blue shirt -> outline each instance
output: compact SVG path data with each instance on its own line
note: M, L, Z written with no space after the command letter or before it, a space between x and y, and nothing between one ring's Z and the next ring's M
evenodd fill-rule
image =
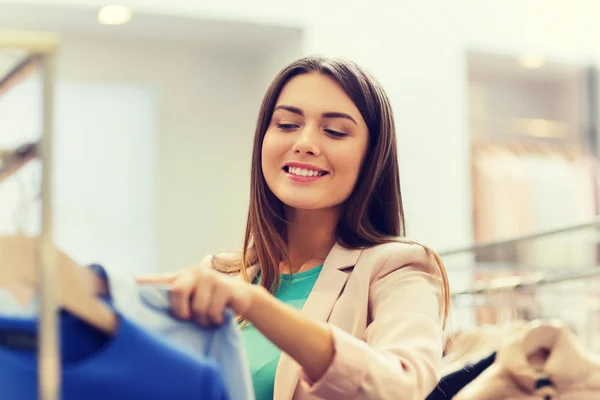
M123 277L99 265L95 264L89 267L107 282L110 294L110 302L123 316L140 327L159 336L170 344L199 360L203 360L207 357L214 359L221 368L226 387L230 398L236 400L254 400L254 390L241 336L233 312L226 310L223 324L217 327L203 328L190 321L182 321L173 317L170 312L169 292L167 287L148 285L138 285L133 278ZM4 303L0 310L0 315L21 316L34 317L37 312L37 300L23 308L13 301ZM0 300L10 294L0 291Z
M191 321L182 321L172 316L170 310L169 289L163 286L139 285L131 278L120 277L113 272L98 265L94 265L90 267L106 279L109 287L111 300L117 310L132 321L165 339L190 355L202 359L208 356L216 361L220 365L223 372L223 376L230 398L236 400L254 400L254 393L250 374L241 336L235 318L235 314L230 310L226 310L223 324L210 328L201 328L195 323Z
M192 357L141 329L126 319L119 316L119 326L115 335L110 337L95 330L66 312L62 312L60 321L62 352L62 367L61 400L138 400L163 400L167 399L190 400L206 399L227 400L226 390L219 365L206 358L202 360ZM35 343L36 321L32 319L0 318L0 398L10 400L38 400L37 365Z

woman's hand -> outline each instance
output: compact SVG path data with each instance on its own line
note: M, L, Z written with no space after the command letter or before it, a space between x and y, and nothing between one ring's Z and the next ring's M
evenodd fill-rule
M172 311L176 317L183 319L195 319L201 326L218 325L223 322L223 315L225 307L230 307L239 315L244 316L251 306L256 293L259 289L239 278L231 277L216 271L212 268L210 257L206 257L197 265L189 269L177 272L157 275L143 276L136 279L139 284L169 284L171 288L171 303Z
M216 271L212 267L210 257L206 257L197 265L189 269L174 273L141 277L136 280L140 283L161 284L171 284L171 308L176 316L185 319L193 318L202 326L222 323L223 311L226 306L230 307L238 314L248 319L266 338L293 358L303 367L306 374L315 383L329 367L333 359L335 351L332 333L329 328L308 318L292 307L278 300L261 286L248 283L239 277L232 277Z

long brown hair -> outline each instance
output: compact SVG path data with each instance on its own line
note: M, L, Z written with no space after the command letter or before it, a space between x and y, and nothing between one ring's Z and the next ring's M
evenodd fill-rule
M233 263L218 257L214 259L215 267L240 272L248 281L247 268L257 263L261 270L261 285L273 293L278 286L280 277L279 266L281 261L289 263L289 256L286 241L287 231L283 204L268 187L261 169L262 162L261 158L263 141L279 96L286 83L295 76L308 73L321 73L335 80L356 105L368 127L369 145L355 188L346 202L342 216L337 224L336 237L339 244L347 248L364 248L384 243L401 241L416 244L405 239L405 224L400 185L395 128L391 106L383 89L375 79L353 62L345 60L319 57L306 57L293 62L281 71L271 83L264 97L260 110L254 138L251 175L250 203L241 259ZM437 264L443 283L440 311L445 325L449 306L449 284L444 266L438 255L430 249L423 246Z

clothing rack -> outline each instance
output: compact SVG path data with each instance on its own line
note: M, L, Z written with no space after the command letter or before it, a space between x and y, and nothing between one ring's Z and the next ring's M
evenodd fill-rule
M45 32L29 32L0 30L0 55L3 50L27 52L27 56L0 79L0 96L22 81L33 71L40 69L42 80L43 123L41 140L26 157L19 156L18 150L4 153L3 161L8 160L0 172L3 179L15 173L31 159L38 156L42 163L41 208L42 223L37 255L39 272L40 311L38 335L39 394L41 400L60 400L60 361L57 303L57 277L55 265L56 255L53 244L51 211L52 187L52 144L54 81L54 57L60 41L57 34Z
M42 58L38 55L30 55L20 62L1 79L0 80L0 96L7 92L11 88L23 80L40 66Z
M600 278L600 268L593 268L583 269L578 272L566 274L538 273L528 276L517 276L497 279L486 283L477 284L471 289L452 293L452 296L488 294L496 292L513 291L570 281L590 279L591 278Z
M593 219L586 222L563 227L515 237L503 240L485 243L462 247L439 252L440 257L445 257L458 254L474 252L482 250L488 250L506 246L536 239L543 238L559 234L577 231L588 228L600 227L600 217L596 217Z
M4 150L0 149L0 184L15 173L26 164L33 159L39 156L38 149L38 143L32 143L24 145L12 150Z
M498 278L488 282L475 283L471 289L451 293L453 298L464 295L473 295L486 294L507 291L515 291L527 288L540 286L568 281L579 280L600 277L600 268L591 267L567 274L545 273L541 272L530 275L524 275L501 278ZM600 216L585 222L515 237L503 240L462 247L440 252L440 257L446 257L466 253L472 253L477 251L494 249L561 234L579 231L586 229L600 227Z

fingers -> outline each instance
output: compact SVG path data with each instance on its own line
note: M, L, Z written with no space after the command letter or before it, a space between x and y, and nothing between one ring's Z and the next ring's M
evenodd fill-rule
M214 324L219 325L223 323L223 318L224 310L227 305L231 300L232 296L232 286L223 282L224 284L219 285L215 285L210 298L210 302L208 314L210 321ZM220 280L223 278L219 277L216 279Z
M149 275L138 277L136 282L144 284L170 284L170 296L171 310L174 316L180 319L192 319L202 326L220 325L223 321L224 309L234 297L233 289L234 283L231 278L224 276L208 268L198 268L169 274Z
M190 304L190 300L196 290L197 282L195 275L192 273L183 273L171 283L170 298L172 311L175 316L181 319L188 319L192 316Z
M143 275L135 278L136 282L140 284L170 284L174 282L178 277L183 274L180 272L176 272L172 273L158 274L153 274Z
M202 326L207 326L211 325L211 319L209 315L210 310L209 308L212 295L215 288L216 280L214 275L198 271L196 274L198 285L197 289L193 295L192 302L192 310L191 310L195 320Z

